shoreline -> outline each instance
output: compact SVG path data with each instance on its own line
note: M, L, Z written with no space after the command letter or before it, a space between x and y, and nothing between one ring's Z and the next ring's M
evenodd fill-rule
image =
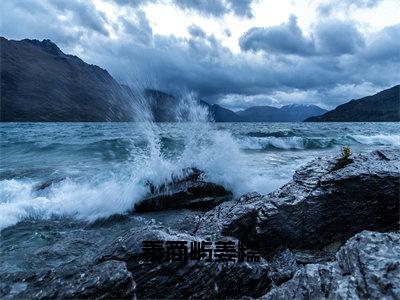
M5 273L1 276L4 283L1 292L4 297L29 297L40 288L42 296L79 297L86 295L93 297L102 295L101 282L113 282L113 286L108 287L107 296L150 298L168 297L183 298L195 295L217 298L245 297L272 299L295 294L298 289L307 289L315 296L321 296L324 292L318 284L322 270L332 279L347 285L346 291L342 291L339 284L330 283L330 293L340 295L344 292L364 297L369 295L375 297L396 293L397 283L389 277L400 271L398 266L390 270L381 268L372 272L383 272L378 275L391 283L385 289L371 281L361 282L355 269L360 268L369 273L368 265L381 265L396 260L400 254L394 241L399 238L398 190L400 154L389 150L380 150L365 154L355 155L351 163L335 170L336 158L318 158L296 170L291 182L265 196L253 192L236 199L214 184L203 184L198 170L189 170L186 177L172 183L168 189L168 197L163 196L163 189L156 191L160 195L143 201L146 205L145 211L161 211L166 213L165 209L195 209L196 213L171 222L170 227L154 223L130 229L117 239L87 256L81 262L74 260L64 263L58 267L32 272ZM227 263L221 272L216 262L203 262L184 264L164 261L159 264L143 263L142 241L154 239L192 241L199 238L209 240L256 241L260 243L261 263ZM74 244L82 251L96 239L96 233L74 233L51 246L38 249L33 255L39 259L52 259L73 250ZM362 251L369 260L367 266L360 265L355 261L349 271L355 279L349 283L348 275L342 275L343 263L355 251ZM236 290L216 290L207 283L216 280L215 284L224 286L238 276L245 278L247 283ZM383 260L374 261L374 252L383 245L391 249ZM90 280L99 273L103 279L95 283ZM14 287L22 282L25 287L16 293ZM89 280L81 280L77 274L85 274ZM389 233L372 233L364 230L384 231ZM146 278L151 278L154 286L150 287ZM174 199L174 207L169 207L170 199ZM186 274L193 282L177 274ZM251 290L253 283L260 289ZM49 272L47 277L42 277L43 272ZM184 293L191 288L191 295ZM82 287L88 294L82 295Z

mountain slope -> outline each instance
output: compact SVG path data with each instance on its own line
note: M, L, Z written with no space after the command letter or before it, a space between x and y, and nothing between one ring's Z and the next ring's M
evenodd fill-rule
M400 122L400 85L397 85L389 89L384 90L374 95L365 97L357 100L352 100L339 106L333 110L328 112L321 116L315 117L311 117L305 120L307 122Z
M291 121L294 122L300 122L312 116L319 116L327 112L327 110L323 109L318 106L314 105L291 104L291 105L282 106L280 109L290 116Z
M212 115L215 122L241 122L243 121L241 117L239 115L232 111L228 109L221 107L220 105L214 104L215 105L211 105L209 109L211 114Z
M254 106L242 111L236 112L244 121L249 122L289 122L290 118L287 114L278 108L269 106Z
M302 105L292 104L278 108L270 106L254 106L242 111L236 112L244 121L249 122L299 122L311 116L321 115L327 111L315 105Z
M107 71L97 66L87 64L77 57L65 54L53 43L49 40L30 40L14 41L1 38L1 121L128 121L132 119L131 103L133 96L129 89L118 84Z

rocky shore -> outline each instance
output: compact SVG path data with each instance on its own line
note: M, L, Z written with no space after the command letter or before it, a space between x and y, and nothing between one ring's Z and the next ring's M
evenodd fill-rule
M400 235L399 231L400 153L393 151L375 151L370 153L354 155L348 163L337 168L338 157L318 158L297 170L291 181L279 189L267 195L250 193L236 199L223 187L204 181L201 171L194 169L185 171L185 175L161 187L153 187L149 182L151 194L136 206L133 213L177 209L189 209L197 212L177 221L169 227L153 224L131 229L114 241L105 245L84 259L63 264L56 268L50 268L32 272L14 272L0 275L0 298L5 299L91 298L105 299L114 298L134 299L182 299L187 298L238 299L400 299ZM208 262L204 260L181 262L168 261L164 258L159 262L148 262L142 251L142 242L151 240L174 241L221 241L242 242L259 245L260 262ZM47 259L65 251L85 251L85 244L95 237L77 235L60 242L52 247L43 248L32 254L32 259Z

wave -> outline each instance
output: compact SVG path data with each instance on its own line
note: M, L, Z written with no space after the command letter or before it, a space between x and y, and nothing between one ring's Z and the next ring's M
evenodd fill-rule
M116 214L124 214L131 210L136 202L144 198L149 192L148 181L155 186L160 186L170 181L172 176L179 177L183 169L190 167L195 167L203 171L205 180L219 184L232 191L236 197L254 189L262 193L268 193L283 183L281 179L273 179L266 175L259 174L245 165L244 155L237 142L229 132L216 130L210 123L208 111L195 100L191 94L181 99L181 104L177 110L178 120L185 122L184 136L178 142L179 146L175 145L175 141L167 139L160 134L157 124L149 121L138 124L145 138L146 151L139 151L135 146L129 150L134 152L129 160L125 162L126 169L115 174L107 170L97 176L75 179L68 178L50 185L46 189L39 192L35 189L41 182L22 179L5 179L0 182L0 229L13 225L25 219L33 218L46 219L56 217L70 217L90 222ZM118 148L127 146L117 140L113 140L90 144L88 151ZM166 147L179 147L178 155L169 158L162 150Z
M264 132L260 131L250 132L246 133L246 136L251 137L261 137L259 138L266 137L293 137L297 136L302 133L295 130L290 130L286 131L282 131L268 132Z
M349 138L357 142L358 143L366 145L373 145L394 146L400 146L400 135L386 135L381 134L377 135L357 135L349 136Z
M324 149L333 147L336 143L336 139L322 138L313 138L299 137L296 136L292 137L276 137L254 138L246 138L240 141L242 149L247 150L295 150L318 149Z

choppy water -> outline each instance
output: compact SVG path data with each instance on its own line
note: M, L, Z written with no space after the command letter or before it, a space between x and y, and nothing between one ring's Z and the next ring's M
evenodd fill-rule
M126 212L148 192L144 182L148 180L156 183L162 183L183 168L193 166L205 171L207 179L223 185L238 195L251 191L266 193L289 181L295 169L314 157L339 152L340 146L349 144L354 153L379 148L400 148L400 125L396 123L229 123L225 124L187 123L164 123L154 124L150 136L143 123L11 123L1 125L0 228L4 228L25 219L47 219L53 217L68 217L92 222L98 218ZM48 189L38 189L44 183L51 184Z
M317 156L338 154L342 145L349 145L355 153L381 148L400 149L400 124L396 123L216 123L193 122L183 123L0 123L1 139L0 202L1 256L0 270L12 270L36 268L45 262L35 263L28 255L37 248L52 244L73 232L84 230L99 235L96 243L102 244L130 227L147 222L166 222L186 212L153 214L129 217L104 226L94 225L90 222L116 214L126 214L148 191L145 183L149 180L156 184L160 184L185 167L196 167L204 171L207 179L225 186L238 196L249 191L267 193L289 181L295 169ZM51 265L57 265L58 261L46 260Z

